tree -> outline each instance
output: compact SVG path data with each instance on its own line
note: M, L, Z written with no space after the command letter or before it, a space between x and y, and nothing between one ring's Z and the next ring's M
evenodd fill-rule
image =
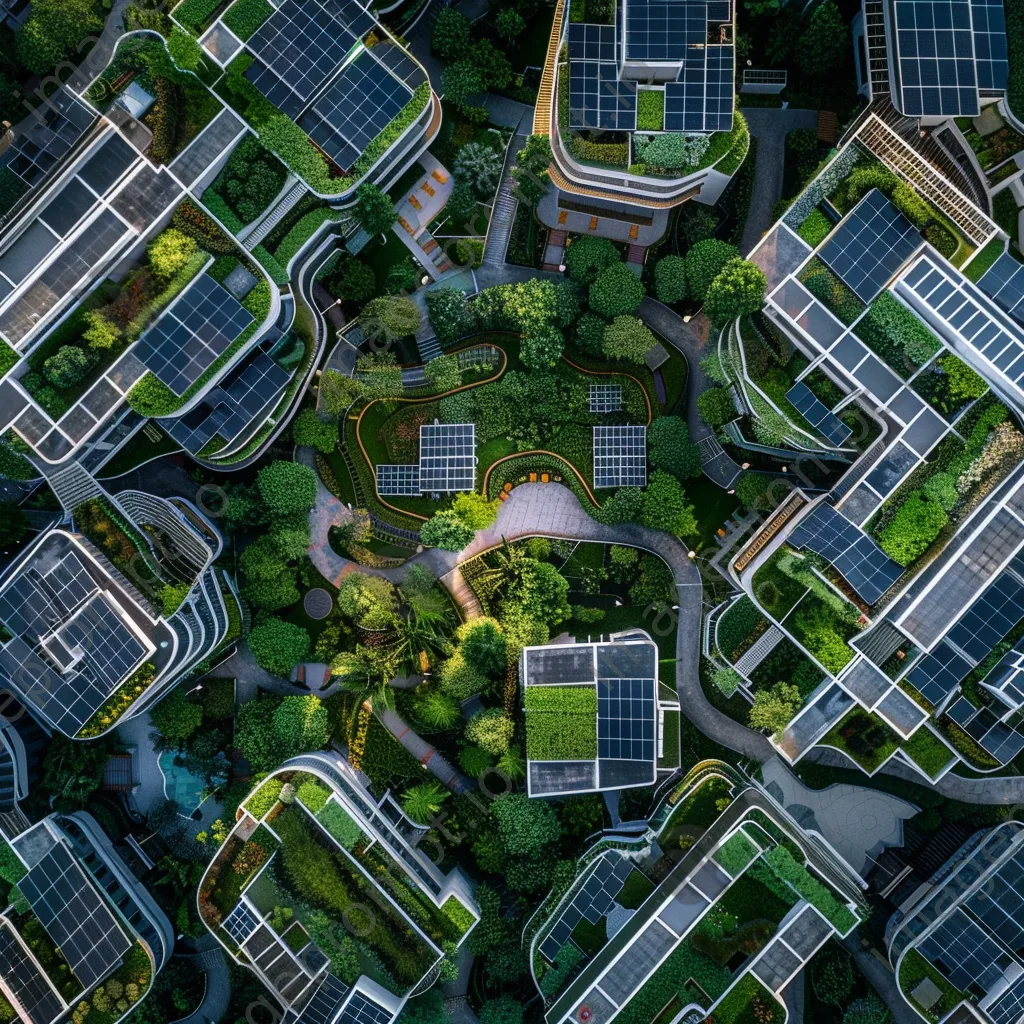
M366 618L382 609L393 614L398 606L395 589L388 579L359 572L345 574L338 586L337 606L341 613L358 624L362 623Z
M265 533L244 549L239 559L239 565L243 594L257 608L272 611L286 607L297 602L300 596L296 585L297 575L296 569L281 554L273 537Z
M730 260L738 256L738 249L734 246L714 238L697 243L688 251L685 258L687 287L691 298L699 302L703 302L711 283Z
M495 521L499 505L499 500L489 501L479 492L462 492L457 494L451 507L457 516L468 526L475 531L485 529Z
M433 389L438 392L447 392L458 388L462 383L462 373L459 367L456 357L449 355L440 355L431 360L424 368L426 379Z
M582 285L589 285L593 283L600 272L615 264L619 263L621 258L619 252L610 240L594 235L583 235L572 241L565 251L565 265L570 279Z
M282 748L282 756L286 759L307 751L323 749L327 744L331 734L327 710L320 698L312 694L286 696L274 712L272 721L274 732ZM298 653L298 642L289 653ZM304 633L300 627L291 627ZM305 636L306 642L308 651L308 635Z
M908 566L927 550L948 522L948 515L940 503L925 499L919 491L910 495L897 510L878 537L879 546L895 561L903 566Z
M310 645L310 637L306 630L302 627L273 616L265 616L251 630L248 637L249 647L258 664L266 670L286 679L294 667L308 656Z
M364 303L376 294L376 279L373 269L358 259L349 258L326 280L327 289L335 298L354 303Z
M463 107L470 97L485 91L485 85L483 76L479 68L469 59L465 58L449 63L442 71L442 85L444 98L459 107Z
M440 812L443 802L449 798L451 794L436 781L431 781L415 785L406 790L401 798L403 810L410 819L419 824L429 824Z
M760 310L764 303L767 281L763 271L752 261L736 258L729 262L715 278L709 287L704 302L704 311L714 326L720 327L737 317Z
M841 947L827 948L812 960L811 979L815 994L823 1002L839 1007L845 1006L854 988L854 977L851 957Z
M461 289L450 287L443 287L426 291L426 302L429 322L442 346L453 344L472 327L472 322L465 293Z
M426 726L428 731L433 730L449 730L461 719L461 711L459 705L449 694L435 690L418 699L414 706L417 718Z
M154 273L163 280L168 280L185 267L198 251L198 244L195 238L174 227L168 227L156 237L147 250L149 264Z
M657 470L649 476L648 485L644 494L644 502L641 520L642 524L653 529L662 529L681 537L695 534L698 528L693 506L686 500L686 496L676 478L662 470Z
M870 992L866 997L855 1000L847 1007L842 1019L842 1024L888 1024L891 1019L891 1013L874 992Z
M257 476L257 485L260 496L274 518L294 517L308 512L316 504L317 480L315 471L299 463L278 460L264 467Z
M334 420L323 421L314 408L306 408L301 411L292 423L292 434L295 445L312 447L325 454L332 453L338 442L338 423Z
M499 91L507 87L512 82L513 72L509 59L502 50L498 49L490 39L482 38L472 45L469 58L479 72L486 90Z
M718 427L736 418L737 414L734 404L729 392L723 387L713 387L706 390L697 396L697 410L703 421L713 428Z
M502 170L502 159L499 153L482 143L469 142L458 151L454 166L454 174L456 181L468 184L476 195L484 199L490 198L494 193Z
M564 280L557 283L554 288L555 306L555 321L562 328L570 328L580 315L581 309L581 301L580 290L576 284L570 280Z
M418 306L411 298L395 295L383 295L372 299L364 307L359 318L360 324L367 335L372 338L398 339L415 334L422 324L422 317Z
M43 75L52 72L68 51L74 49L87 36L99 33L104 25L96 7L90 0L33 0L29 17L17 31L15 39L18 59L32 73Z
M645 355L657 342L653 333L641 320L633 316L623 315L615 317L613 321L605 327L602 346L604 354L610 359L622 360L639 365L644 363Z
M546 325L537 328L523 336L520 345L520 359L525 366L532 370L540 370L556 366L564 350L564 337L558 328L550 325Z
M404 385L401 368L397 363L394 351L381 351L361 355L357 360L356 368L364 397L368 400L386 400L401 396L404 391Z
M420 533L421 540L424 545L451 551L460 551L472 541L476 531L464 523L452 509L440 509L422 527Z
M121 341L121 331L108 317L102 310L90 310L85 313L84 318L89 326L83 332L82 337L88 344L91 349L107 350L115 346Z
M567 598L570 584L551 563L526 559L522 576L519 581L509 587L509 596L520 603L527 615L538 621L555 625L571 617L571 610Z
M690 440L688 426L679 416L664 416L656 419L648 430L649 459L653 467L665 470L682 479L699 477L701 473L700 453L696 445Z
M797 62L804 73L813 78L820 78L842 66L845 50L848 43L848 29L835 0L827 0L812 10L797 49Z
M514 730L514 722L506 716L501 708L489 708L478 712L470 718L465 731L465 738L496 758L508 749Z
M170 740L181 742L185 740L198 729L202 721L203 714L201 705L189 701L185 691L179 686L153 707L150 713L150 721L162 736Z
M658 260L654 267L655 293L658 299L667 304L671 304L682 301L687 296L686 261L682 256L668 255Z
M389 267L385 280L385 291L389 294L409 293L415 291L418 286L421 272L410 257L405 257Z
M44 774L40 784L41 791L46 793L54 810L66 810L84 807L92 793L99 789L102 779L104 768L111 754L120 747L111 738L99 738L86 743L70 740L56 733L46 744L43 765Z
M450 7L443 7L437 17L432 30L431 43L432 50L445 62L454 61L468 52L470 44L470 23L464 14Z
M269 772L281 762L280 745L273 729L273 715L279 704L279 698L271 695L263 695L239 705L234 740L234 744L256 772Z
M64 345L59 348L56 353L45 360L43 364L43 374L47 380L57 388L69 388L83 379L88 371L90 364L89 358L85 351L79 347L71 345Z
M361 381L345 375L334 369L326 369L320 376L318 388L320 403L328 415L338 417L347 411L350 406L364 394L365 388Z
M599 356L603 355L604 334L607 324L603 318L591 312L586 312L580 318L576 325L573 340L577 348L590 355Z
M522 793L505 793L496 798L492 806L492 811L504 849L508 854L534 857L540 855L544 848L557 842L561 835L561 825L551 806L544 801L533 800Z
M472 669L487 676L495 677L504 672L507 664L507 641L499 622L491 617L485 616L469 620L458 627L456 634L459 651Z
M455 225L462 225L472 217L476 209L477 200L468 181L464 180L456 180L445 206L445 211Z
M745 509L758 509L764 511L769 510L772 506L769 490L773 483L773 479L765 474L747 471L740 478L736 484L736 494Z
M30 526L28 518L18 505L9 501L0 501L0 549L5 549L20 542L28 531Z
M938 365L947 378L950 393L954 399L968 400L982 397L989 390L985 380L968 365L953 354L948 354L937 360Z
M510 995L504 995L497 998L485 1000L479 1009L479 1016L480 1024L523 1024L524 1009L520 1002Z
M513 8L505 8L500 11L495 19L495 30L500 38L510 42L525 30L526 24L521 14Z
M754 701L749 713L749 723L752 728L770 731L773 735L779 733L795 715L801 700L799 689L794 685L781 681L769 689L755 692Z
M612 318L634 312L643 300L645 293L641 278L622 263L616 263L601 271L589 288L589 303L593 311L607 318Z
M611 525L640 521L644 504L644 493L640 488L632 487L622 487L615 491L604 503L598 511L597 517L601 522Z
M386 233L396 221L396 210L389 196L376 185L370 182L365 182L357 187L354 214L357 221L364 230L372 236Z

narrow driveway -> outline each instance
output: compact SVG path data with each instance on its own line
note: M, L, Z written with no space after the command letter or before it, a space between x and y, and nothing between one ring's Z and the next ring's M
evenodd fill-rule
M789 131L817 127L817 111L771 108L741 108L751 134L758 140L753 193L740 248L744 254L750 252L774 222L773 205L782 197L785 156L785 137Z

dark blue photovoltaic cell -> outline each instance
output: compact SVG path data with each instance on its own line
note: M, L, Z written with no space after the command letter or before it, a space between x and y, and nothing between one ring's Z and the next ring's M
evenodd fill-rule
M1019 323L1024 324L1024 265L1005 252L995 262L978 282L978 287L988 295L1004 310Z
M852 434L852 430L824 405L803 382L798 382L786 393L786 397L790 402L819 433L834 446L839 446Z
M580 60L611 62L616 62L616 32L615 25L579 23L570 23L568 37L569 61Z
M618 79L617 64L579 60L570 62L570 127L578 129L601 129L634 131L636 127L637 105L637 83Z
M611 759L653 761L655 716L653 679L600 679L598 683L598 757Z
M1024 586L1012 575L1003 572L995 581L957 622L947 635L948 639L978 663L990 654L995 645L1024 617Z
M906 678L932 705L940 706L957 686L971 671L972 665L953 650L946 642L942 640L932 652L920 660L908 674Z
M789 541L793 547L810 549L830 561L866 604L874 605L904 572L903 568L882 551L876 542L830 505L822 504L815 509L794 529Z
M729 131L732 127L734 96L734 54L732 45L691 47L675 82L668 82L665 87L664 129L668 131L695 132Z
M910 222L882 192L874 188L835 230L817 255L866 303L870 303L881 291L922 242L921 236Z
M978 88L982 90L1002 91L1006 88L1008 73L1007 45L1004 6L1004 0L971 0L974 45Z

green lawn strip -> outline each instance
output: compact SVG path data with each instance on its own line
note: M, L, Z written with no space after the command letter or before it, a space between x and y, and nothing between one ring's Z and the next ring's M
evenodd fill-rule
M718 800L728 799L731 787L725 780L717 776L713 776L701 782L696 789L682 800L672 811L666 821L663 831L674 826L689 825L705 829L715 821L721 812L717 805Z
M680 767L680 711L666 710L663 714L663 751L658 762L658 769L674 769Z
M621 906L627 909L638 909L655 889L654 883L641 871L635 868L627 877L616 899Z
M715 1024L760 1024L773 1018L767 1014L774 1012L785 1011L778 1005L778 1001L753 974L749 972L743 976L714 1009L712 1016Z
M525 710L527 755L530 760L591 760L597 756L597 692L591 686L532 686L526 688L524 700Z
M759 848L741 832L737 830L714 855L715 861L733 877L740 875L759 852Z
M98 476L102 479L114 478L125 474L156 457L175 453L181 450L181 446L168 435L160 430L160 439L156 441L151 440L144 430L140 430L107 462L102 466Z
M915 949L910 949L901 960L897 974L899 986L905 998L928 1019L936 1021L944 1017L968 995L958 989ZM940 999L931 1009L927 1009L916 1001L912 994L919 984L926 979L932 981L942 994Z
M787 555L788 549L783 547L777 550L755 573L752 584L753 590L759 604L775 619L781 621L801 599L807 591L807 587L800 582L779 569L779 561Z
M1005 240L997 236L990 240L963 268L964 275L973 282L977 282L1005 251Z
M798 862L785 846L777 846L765 853L763 857L764 861L780 880L788 884L803 898L813 905L844 936L858 923L858 918L832 892L827 886L812 876L804 864Z
M857 706L841 719L819 742L824 745L830 745L844 752L867 772L871 773L883 764L901 744L899 736L883 722Z
M933 778L957 755L926 726L921 726L910 739L902 741L900 745L903 752L921 768L929 778Z

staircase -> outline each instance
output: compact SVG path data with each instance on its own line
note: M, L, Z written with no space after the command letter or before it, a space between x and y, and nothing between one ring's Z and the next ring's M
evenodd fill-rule
M422 366L416 366L412 367L403 367L401 372L403 387L407 389L411 389L425 385L426 381L425 373Z
M360 227L355 233L348 237L346 247L350 254L357 255L371 240L371 235Z
M12 755L6 745L0 745L0 813L8 813L14 810L16 803L16 766Z
M507 166L494 202L485 245L483 263L490 266L503 266L517 206L517 201L513 193L515 182L511 175L511 169L526 141L524 137L516 136L513 143L514 149L509 154Z
M428 329L429 337L416 337L416 343L421 359L424 364L443 354L441 347L436 337Z
M550 230L548 236L545 254L550 253L553 255L556 250L560 253L558 260L544 263L541 269L545 271L558 272L566 248L567 232L563 230Z
M533 133L547 135L551 133L554 87L558 50L562 33L561 28L565 12L565 0L558 0L555 7L553 21L535 107Z
M785 637L784 633L775 625L771 625L741 657L735 664L735 668L741 675L748 676L772 652Z
M106 493L95 478L76 461L72 461L68 465L61 468L48 477L48 482L65 512L70 515L79 504Z
M646 247L635 244L630 244L628 250L626 263L637 264L642 267L644 264L646 256Z
M245 239L243 244L246 250L250 252L259 245L306 193L306 185L299 179L270 212L249 234Z

